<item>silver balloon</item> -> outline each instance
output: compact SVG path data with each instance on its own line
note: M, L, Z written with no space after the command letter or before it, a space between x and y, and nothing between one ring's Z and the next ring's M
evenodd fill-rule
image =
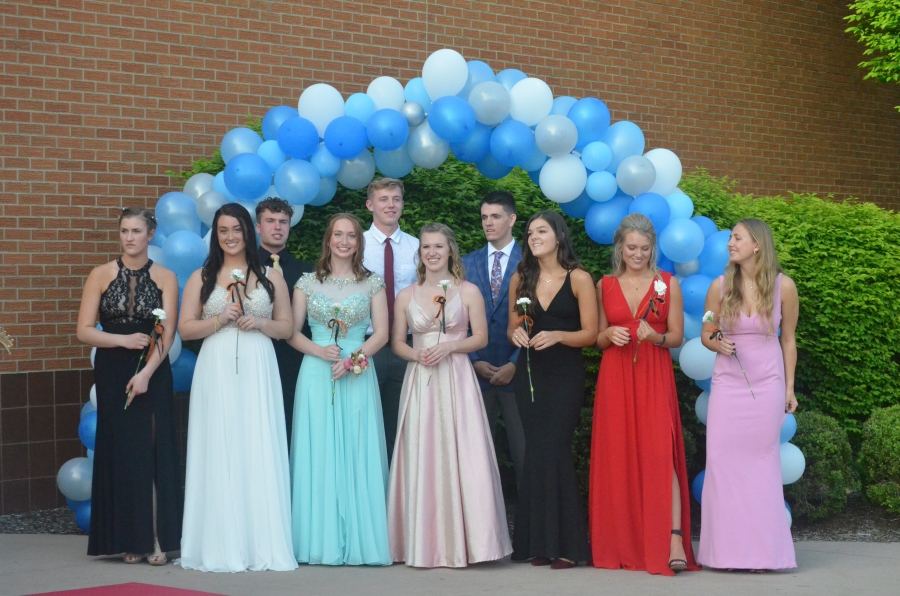
M91 498L92 475L93 469L93 462L85 457L78 457L70 460L63 464L58 473L57 478L57 483L60 490L65 496L74 501L83 501Z
M222 206L230 202L228 198L223 193L213 190L209 190L201 195L196 201L196 206L197 214L201 221L207 226L211 226L216 212Z
M346 188L353 190L357 190L367 187L374 177L375 171L375 162L371 152L364 150L354 158L347 160L341 160L341 165L336 175L337 181Z
M491 126L499 124L506 118L510 111L511 101L510 94L502 84L491 81L485 81L475 86L468 97L468 101L474 112L478 122Z
M183 192L196 200L206 192L213 189L214 176L207 173L198 173L191 177L184 185Z
M411 128L420 125L426 116L423 108L418 102L407 102L401 107L400 111L407 121Z
M426 120L417 127L411 131L407 143L407 149L410 157L415 164L426 169L432 169L441 165L448 157L450 150L450 144L436 135Z
M550 157L561 157L568 154L574 149L577 142L578 133L574 122L565 116L557 115L547 115L537 125L535 131L535 139L537 147L541 152Z
M624 193L635 197L648 191L654 185L656 178L656 172L653 163L645 157L641 156L631 156L624 159L619 165L616 171L616 180L619 187Z

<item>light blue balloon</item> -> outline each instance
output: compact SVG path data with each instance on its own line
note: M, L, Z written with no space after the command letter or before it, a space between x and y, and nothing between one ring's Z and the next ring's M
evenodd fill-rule
M711 235L705 242L702 251L699 255L700 265L700 272L705 275L714 279L723 274L726 266L730 260L730 256L727 247L731 233L729 230L723 230ZM691 221L689 220L676 220L679 221Z
M493 128L477 122L470 136L462 142L452 143L450 145L451 150L456 158L461 161L467 163L475 163L483 159L490 151L490 141Z
M570 109L578 100L576 98L569 96L559 96L554 99L551 110L551 115L558 115L567 116Z
M404 89L404 97L407 102L414 102L420 104L426 114L430 111L432 105L432 101L425 88L423 78L417 77L408 82Z
M224 180L224 171L221 171L215 175L213 185L213 189L223 194L230 202L234 202L238 199L228 190Z
M695 403L695 412L699 421L705 425L707 424L709 400L709 393L704 391L697 399Z
M702 496L703 488L705 480L705 469L696 476L692 483L692 494L695 500L702 505Z
M505 87L507 91L511 91L515 84L522 80L528 78L526 74L520 70L516 69L506 69L496 74L496 81Z
M96 411L96 406L89 399L83 406L81 410L81 414L80 419L83 419L85 415L93 411Z
M629 213L641 213L650 219L652 224L657 233L662 230L668 225L670 217L670 209L668 203L665 198L655 193L648 192L637 196L629 208Z
M365 93L355 93L346 100L345 107L345 115L355 118L361 122L364 126L368 125L369 120L376 110L375 104L371 97Z
M512 167L502 164L489 152L484 158L475 164L479 172L487 178L496 180L504 177L512 171Z
M518 120L509 120L497 126L492 132L490 144L491 153L496 160L502 164L511 168L522 164L530 157L535 145L534 134L528 126Z
M193 272L202 266L208 254L207 245L199 235L192 232L182 230L174 233L168 237L163 248L163 255L169 269L173 270L181 284L185 283Z
M93 411L85 415L80 421L78 428L78 434L81 441L86 448L93 450L95 447L97 419L97 412Z
M330 153L323 143L318 146L310 159L311 164L315 167L318 173L322 177L334 177L337 173L340 167L340 159Z
M157 247L161 249L167 237L167 235L158 227L155 233L153 238L150 242L150 245Z
M325 145L331 154L341 159L353 159L366 148L368 140L365 126L358 119L348 116L342 116L329 123L325 130L324 139Z
M661 251L669 258L676 263L681 263L693 260L699 256L704 246L703 232L695 222L685 219L678 219L670 222L659 235L659 243Z
M270 109L263 118L262 125L263 138L266 140L277 140L277 136L278 130L282 123L290 118L299 116L298 109L288 106L277 106Z
M619 194L610 200L592 205L585 216L585 231L592 240L600 244L612 244L615 232L628 212L632 199L626 195Z
M786 416L780 431L780 443L785 443L791 440L795 435L797 428L796 418L792 413L788 413Z
M687 277L699 273L700 266L699 259L695 259L682 263L675 263L675 273L680 276Z
M578 138L575 149L579 152L590 143L601 140L610 127L610 112L604 102L596 98L589 97L580 100L573 104L566 115L575 125L578 132Z
M702 318L694 317L686 313L684 315L684 338L688 340L700 337L702 330Z
M335 177L324 177L326 178L321 178L319 191L315 199L308 204L317 207L322 206L330 202L335 195L337 190L337 181Z
M240 127L231 130L226 133L223 138L220 146L222 159L226 165L236 156L240 154L249 153L255 154L264 140L254 131L248 128Z
M201 222L197 214L195 201L189 196L180 192L168 192L163 195L155 205L155 215L157 219L159 231L168 236L179 230L189 230L199 234Z
M315 125L310 120L297 116L284 121L278 130L277 139L279 147L286 156L297 159L307 159L315 152L319 145L319 135Z
M428 121L431 128L438 137L449 142L462 142L470 136L475 128L476 122L474 110L466 101L456 96L444 96L435 100L428 115Z
M615 174L621 162L627 157L640 155L644 153L645 141L644 134L636 124L628 121L619 121L609 126L599 139L611 149L612 158L606 170Z
M694 207L692 199L680 190L677 190L667 196L666 200L669 204L671 212L671 219L685 219L690 218L693 214Z
M584 218L592 204L594 203L590 197L585 192L577 198L575 200L560 204L560 207L565 214L572 218L577 219Z
M705 311L705 305L706 297L713 279L701 274L695 274L684 278L681 282L681 287L683 298L683 307L685 314L701 319Z
M376 147L373 152L376 166L385 176L395 178L401 178L407 175L414 169L415 165L410 157L405 142L400 148L390 151L383 150Z
M612 161L612 153L610 149L606 144L599 141L595 141L587 144L583 149L581 156L582 161L587 169L593 172L600 172L606 169Z
M704 238L708 238L712 235L716 233L718 229L715 223L709 218L705 216L694 216L689 218L700 226L704 234Z
M543 154L536 145L530 156L521 166L522 169L528 172L539 171L548 159L547 155Z
M267 162L254 153L246 153L235 156L225 167L224 178L226 186L237 199L252 200L259 197L268 190L272 182L272 173Z
M474 87L481 82L490 81L495 81L496 78L492 69L489 65L481 61L474 60L467 62L468 76L466 84L463 88L457 95L465 101L468 101L469 95Z
M586 185L586 192L591 199L597 202L604 202L613 198L616 194L618 189L615 177L611 173L604 171L594 171L588 177Z
M175 392L183 392L190 391L193 375L197 360L197 355L190 350L184 349L177 361L171 364L173 379L173 388Z
M304 205L312 201L316 196L320 187L320 177L315 167L309 162L297 159L293 159L282 164L275 173L274 184L279 196L293 205Z
M787 442L780 444L780 455L782 478L783 485L791 484L797 481L802 475L805 470L806 463L804 455L800 449L791 443Z
M382 109L374 113L370 118L366 127L368 140L374 148L386 151L392 151L403 147L407 140L409 133L409 125L406 119L399 111L392 109Z
M82 457L76 457L65 462L60 468L57 474L57 486L66 498L76 501L83 501L91 498L93 464L88 458Z
M270 168L270 172L274 174L278 167L285 161L287 157L281 150L276 140L270 140L264 142L260 147L257 153L267 164Z

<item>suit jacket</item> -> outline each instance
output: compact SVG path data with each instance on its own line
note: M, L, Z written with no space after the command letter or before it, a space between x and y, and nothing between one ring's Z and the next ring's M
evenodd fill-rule
M492 302L488 261L488 245L463 257L462 261L466 269L467 280L477 286L482 294L485 304L488 326L488 345L483 349L470 353L471 362L483 360L494 366L501 366L508 362L517 363L519 349L512 345L507 338L508 314L508 298L510 279L515 272L522 256L522 248L516 243L510 254L496 302ZM489 382L478 377L483 391L492 387ZM505 391L513 391L513 383L500 388Z

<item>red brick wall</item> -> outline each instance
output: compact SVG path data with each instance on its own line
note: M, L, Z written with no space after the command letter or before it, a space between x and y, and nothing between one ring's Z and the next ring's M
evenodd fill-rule
M506 2L379 0L369 2L230 0L183 1L169 0L4 0L0 5L0 324L18 339L14 355L0 355L0 374L87 369L88 350L73 336L81 285L90 269L116 253L113 216L122 205L150 204L173 186L165 171L185 168L194 158L210 155L226 131L277 104L295 105L303 88L320 81L335 85L345 95L365 90L370 80L386 74L404 82L420 74L425 57L444 46L459 50L466 58L487 61L496 71L513 66L547 81L557 95L596 96L608 103L614 120L629 119L643 127L649 146L673 149L688 169L701 165L716 175L737 178L743 192L773 195L797 190L856 197L900 209L900 127L900 87L862 81L862 48L844 33L845 2L791 1L524 1ZM12 402L0 391L0 409Z

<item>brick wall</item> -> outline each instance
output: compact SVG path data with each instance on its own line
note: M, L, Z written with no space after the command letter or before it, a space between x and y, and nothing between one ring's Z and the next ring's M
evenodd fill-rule
M630 119L643 128L649 147L666 147L678 153L687 169L702 165L715 175L737 178L743 192L774 194L802 191L857 197L900 209L900 137L900 87L862 81L862 48L844 33L845 2L750 0L658 1L379 1L149 0L5 0L0 6L0 324L18 339L15 352L0 356L0 386L2 477L7 482L7 446L29 443L18 424L46 404L8 397L7 387L47 386L46 372L88 369L88 349L77 342L74 331L81 286L90 269L115 255L114 215L122 205L149 204L173 187L165 171L185 168L194 158L210 155L226 131L278 104L295 105L303 88L318 81L333 84L345 95L365 90L370 80L386 74L405 82L421 73L421 65L431 52L449 46L498 70L512 66L545 80L557 95L598 96L609 105L613 120ZM54 422L73 436L78 417Z

